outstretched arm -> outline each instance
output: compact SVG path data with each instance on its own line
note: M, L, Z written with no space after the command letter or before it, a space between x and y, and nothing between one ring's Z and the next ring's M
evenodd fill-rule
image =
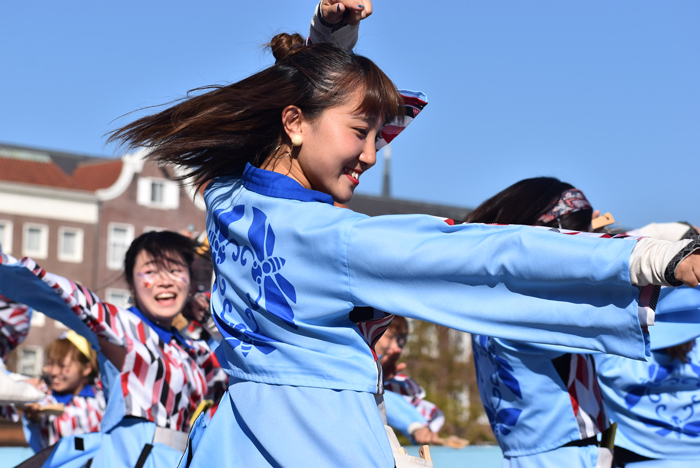
M640 289L631 283L630 260L638 239L600 239L584 234L566 235L546 229L521 226L448 225L436 219L424 216L392 216L360 219L348 237L347 258L350 295L355 306L367 306L473 333L520 341L535 342L596 350L641 359L646 356L646 341L640 323L639 310L646 305L640 302ZM685 281L690 283L700 275L700 268L695 270L699 255L692 255L681 263L688 261L693 272ZM654 262L655 278L663 277L666 264ZM682 246L676 245L672 248L675 259Z
M25 258L20 261L0 253L0 293L14 301L28 305L63 323L86 338L94 349L100 349L100 344L119 347L125 346L123 329L120 321L116 319L119 310L116 306L103 302L90 290L65 278L45 271L30 258Z

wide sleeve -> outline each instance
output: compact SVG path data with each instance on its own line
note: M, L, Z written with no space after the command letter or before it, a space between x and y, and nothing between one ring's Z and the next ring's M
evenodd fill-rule
M411 438L414 431L421 427L427 427L428 423L427 419L421 414L415 406L414 406L401 395L391 391L384 392L384 398L388 425L401 432L407 437Z
M461 225L451 226L433 217L412 215L363 218L354 223L348 234L345 267L347 271L349 295L355 306L370 306L389 312L473 333L513 340L577 347L644 359L646 355L645 341L638 317L640 289L630 284L629 261L636 239L601 239L575 235L566 235L545 229L520 226Z
M5 297L0 295L0 358L5 361L9 353L21 343L27 336L29 332L32 309L26 305L14 302Z
M13 301L25 304L64 324L86 338L94 349L99 350L98 337L103 338L116 345L125 346L122 324L117 318L120 309L113 305L103 302L90 290L65 278L45 271L30 258L25 258L19 261L2 253L0 265L0 293Z

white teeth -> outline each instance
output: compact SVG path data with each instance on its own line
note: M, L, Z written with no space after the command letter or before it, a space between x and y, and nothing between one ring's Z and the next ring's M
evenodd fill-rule
M174 298L175 296L175 294L171 293L161 293L156 296L156 299L167 299Z
M359 173L355 171L351 171L350 174L353 178L358 179L359 179Z

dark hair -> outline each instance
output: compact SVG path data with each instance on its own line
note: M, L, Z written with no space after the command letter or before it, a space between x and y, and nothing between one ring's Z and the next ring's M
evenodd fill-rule
M559 219L548 223L538 221L539 217L553 208L564 191L574 188L573 186L558 179L549 177L539 177L519 181L484 202L466 217L465 222L474 223L527 225L537 225L558 227L561 221L561 228L580 231L587 231L591 225L592 209L586 209L566 214Z
M387 330L394 330L405 329L408 334L409 329L408 322L405 317L396 315L392 320L390 324L387 328Z
M684 363L688 363L688 359L687 354L693 349L695 345L695 341L693 340L688 342L666 348L662 349L663 353L664 352L673 359L677 359Z
M140 252L145 251L149 254L158 265L162 266L168 263L177 263L181 264L183 259L188 269L191 277L192 273L192 265L194 261L197 247L197 243L191 239L175 232L169 231L151 231L143 234L136 238L131 244L125 255L124 266L124 273L129 286L133 288L133 272L136 259ZM182 258L173 255L178 255Z
M241 174L247 162L259 167L286 138L282 124L282 110L289 105L298 106L308 119L313 120L328 108L344 104L358 89L365 93L357 111L366 115L375 116L386 122L400 116L403 99L393 83L371 60L329 43L321 43L305 46L303 38L297 34L282 34L275 35L269 46L276 60L275 64L239 82L225 86L210 86L192 90L183 101L159 113L139 119L111 133L108 142L120 142L129 147L146 147L151 149L150 158L164 164L170 163L187 168L187 174L179 178L191 177L200 186L217 176ZM208 91L202 94L190 97L191 92Z

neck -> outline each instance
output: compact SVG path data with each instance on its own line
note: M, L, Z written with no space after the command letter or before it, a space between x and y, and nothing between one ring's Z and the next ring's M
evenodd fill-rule
M290 155L284 156L284 150L280 150L278 154L274 154L266 159L265 161L261 166L262 169L281 174L291 178L307 189L313 189L298 163L298 160L294 158Z
M168 318L170 319L157 318L153 316L146 310L139 305L137 301L136 301L135 305L143 315L155 324L166 330L170 330L172 327L172 322L174 317Z
M73 392L73 395L77 395L81 392L85 385L85 383L83 382L79 384Z

